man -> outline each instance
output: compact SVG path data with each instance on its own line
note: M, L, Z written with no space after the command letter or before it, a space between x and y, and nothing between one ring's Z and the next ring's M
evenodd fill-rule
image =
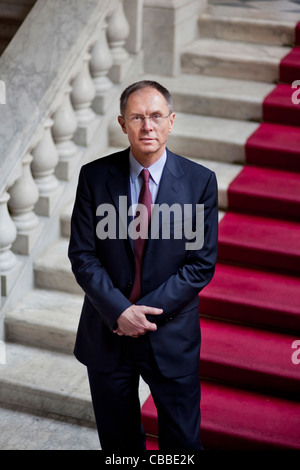
M162 85L152 81L142 81L129 86L121 95L121 114L118 119L121 129L128 137L130 148L84 165L81 170L72 218L69 254L74 274L85 295L75 346L75 357L87 366L93 404L101 446L105 451L145 450L145 438L141 424L138 384L140 375L148 383L158 411L160 450L201 450L200 427L200 394L199 373L200 331L198 309L198 293L212 279L216 260L218 215L216 175L206 168L172 153L166 148L167 138L173 127L175 115L170 94ZM177 209L175 220L161 221L162 214L153 222L155 210L162 207ZM178 217L188 207L191 216L178 221ZM189 233L196 237L204 234L204 240L192 243ZM168 237L163 232L167 224L169 231ZM198 215L202 207L203 223ZM191 232L185 230L188 224Z

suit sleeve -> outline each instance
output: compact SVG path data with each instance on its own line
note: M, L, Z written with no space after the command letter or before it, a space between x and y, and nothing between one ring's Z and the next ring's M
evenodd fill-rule
M129 307L131 303L123 294L120 290L113 285L111 278L99 259L96 254L95 229L94 217L95 213L92 195L85 175L83 166L80 173L75 201L71 221L71 232L68 255L71 262L72 270L78 283L92 304L108 327L113 331L117 319L125 309Z
M144 296L136 304L145 305L164 309L164 312L160 319L171 317L181 312L185 307L211 280L214 273L217 256L218 234L218 194L216 177L213 172L209 179L200 201L197 203L204 204L204 242L201 249L187 251L185 264L173 275L157 288ZM149 320L156 322L156 318L149 316Z

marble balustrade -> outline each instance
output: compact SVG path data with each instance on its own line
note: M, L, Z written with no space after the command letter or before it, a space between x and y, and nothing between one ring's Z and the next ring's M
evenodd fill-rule
M119 93L120 86L135 57L126 47L127 40L135 55L141 48L134 40L138 30L131 31L125 12L126 1L132 7L136 5L135 21L139 21L138 13L144 0L86 0L82 9L82 0L53 0L47 3L39 0L0 60L0 77L7 85L7 103L1 107L0 124L1 151L0 156L0 282L2 305L9 295L28 260L33 263L30 256L41 237L45 237L53 214L57 214L57 209L64 199L64 195L74 174L85 160L87 151L99 127L105 125L105 116L112 102Z

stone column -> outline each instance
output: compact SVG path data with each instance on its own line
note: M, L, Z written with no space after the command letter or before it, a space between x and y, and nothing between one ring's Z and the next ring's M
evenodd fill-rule
M18 270L20 265L14 253L11 251L12 245L16 238L17 234L17 229L9 213L7 204L11 196L5 191L0 197L0 282L1 286L0 290L2 296L7 296L12 285L15 275Z
M53 140L51 130L54 121L50 118L46 120L42 137L33 150L32 149L33 160L31 167L35 182L39 190L39 198L35 208L36 213L48 217L52 215L58 201L59 196L61 193L61 188L55 174L54 176L55 169L58 163L58 153Z
M31 172L30 165L33 160L32 154L27 153L22 161L22 174L8 191L10 195L10 199L8 205L12 218L17 230L17 236L12 246L14 252L24 255L29 255L34 247L42 228L39 219L34 211L34 207L39 198L39 191Z
M99 120L92 108L92 103L96 94L95 86L90 73L89 64L91 57L90 53L86 53L83 59L83 63L81 69L71 83L72 88L71 95L71 101L77 117L78 126L74 136L74 142L79 145L85 146L89 145L96 131L99 124Z
M199 13L204 10L207 4L207 0L144 0L144 29L143 36L144 58L144 68L146 73L173 76L177 76L180 72L180 53L182 48L197 37L198 33L198 21Z
M113 60L107 39L107 24L105 21L102 25L99 39L94 45L91 51L90 69L92 77L93 78L96 91L96 95L92 105L95 112L99 114L104 114L108 108L109 102L110 92L113 86L111 81L108 76L108 73L113 64Z
M53 121L52 134L59 157L59 161L55 168L55 173L58 179L66 181L70 180L72 174L77 164L80 157L79 149L73 141L73 137L77 128L77 118L71 103L70 94L72 90L71 86L68 86L65 91L62 103L52 117Z

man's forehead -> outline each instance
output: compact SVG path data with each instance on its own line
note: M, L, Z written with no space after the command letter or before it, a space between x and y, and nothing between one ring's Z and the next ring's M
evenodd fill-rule
M167 107L167 103L163 95L156 89L151 87L147 87L134 92L128 97L127 106L132 107L138 106L143 107L151 105L152 106Z

